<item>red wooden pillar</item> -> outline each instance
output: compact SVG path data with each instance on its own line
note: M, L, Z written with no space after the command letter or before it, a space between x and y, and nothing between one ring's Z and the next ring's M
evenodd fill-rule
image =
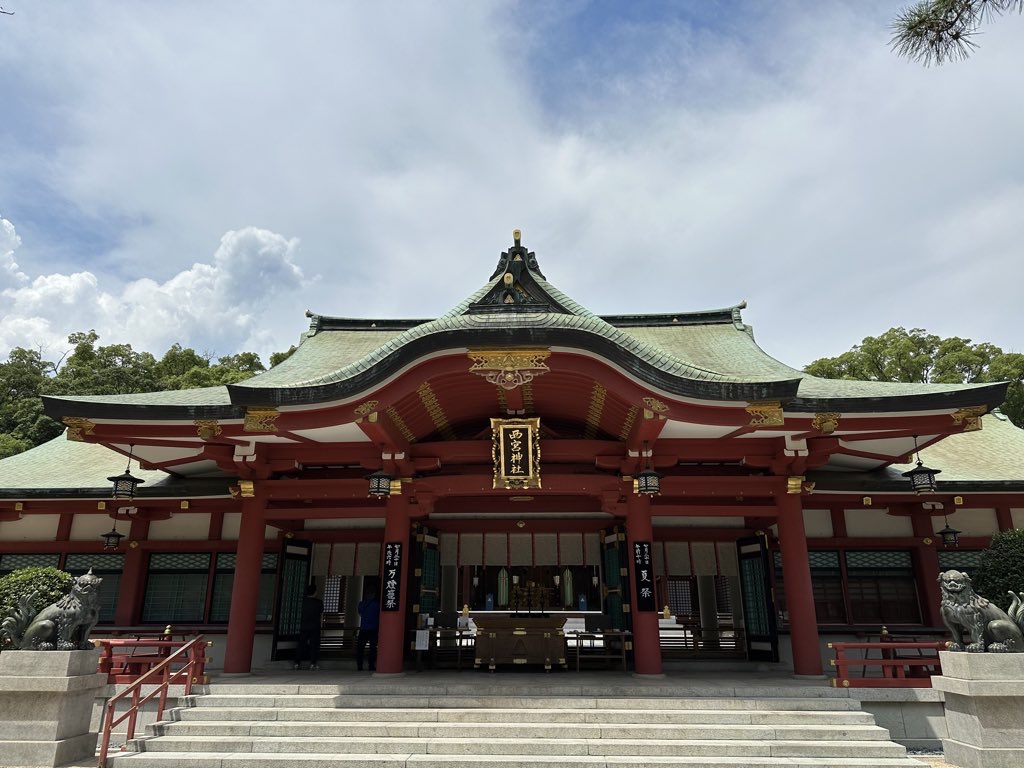
M919 588L919 595L922 602L922 619L927 625L935 627L942 625L940 613L941 594L938 581L940 570L937 550L935 546L935 534L931 515L919 513L911 515L914 536L917 540L914 561L914 576ZM924 543L924 539L930 539L931 544Z
M254 496L241 498L241 521L234 575L224 662L224 673L246 673L251 671L263 551L265 543L265 502L259 482L254 482Z
M996 512L998 528L1000 532L1004 532L1014 530L1014 527L1011 510L1009 506L1002 505L996 507Z
M139 622L146 572L145 567L145 555L139 542L148 538L149 520L133 518L128 536L128 547L125 554L115 613L115 623L120 626L130 626Z
M658 612L641 612L637 610L639 603L637 591L638 587L637 580L632 570L633 558L633 546L635 542L644 541L653 543L650 497L634 495L630 496L627 505L626 532L630 552L627 561L621 565L630 569L630 585L632 613L632 623L635 672L639 675L663 675L659 635Z
M801 498L799 494L786 494L778 499L778 527L790 628L794 670L796 675L819 676L823 675L817 623L811 580Z
M406 619L409 603L407 572L410 559L409 510L408 497L401 495L393 495L388 499L385 519L384 544L397 542L401 544L402 560L399 576L399 611L381 611L380 617L376 675L400 674L403 670L403 659L406 640ZM381 568L381 593L378 597L383 607L385 578L382 561Z

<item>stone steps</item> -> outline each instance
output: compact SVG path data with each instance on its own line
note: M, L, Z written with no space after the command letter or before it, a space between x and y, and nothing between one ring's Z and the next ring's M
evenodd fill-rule
M412 708L389 708L389 717L399 721L472 723L517 721L523 723L550 722L555 712L560 723L678 723L681 709L578 709L446 708L442 709ZM289 721L329 723L342 722L378 721L382 718L381 708L351 708L337 709L292 707L235 709L206 707L178 710L178 717L191 723L210 721ZM875 724L871 713L856 710L814 711L702 709L685 709L686 723L697 724L784 725L797 716L805 724Z
M820 688L805 688L755 697L703 696L672 696L639 684L599 695L575 695L553 689L548 696L505 688L505 695L483 684L477 693L444 691L397 680L369 685L214 685L210 694L189 697L162 722L148 728L149 736L131 741L128 752L111 754L112 768L441 768L623 768L627 766L820 766L826 768L924 768L849 698L820 695Z

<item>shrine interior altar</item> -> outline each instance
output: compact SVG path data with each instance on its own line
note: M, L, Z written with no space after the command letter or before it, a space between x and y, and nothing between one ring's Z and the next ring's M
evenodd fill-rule
M474 668L485 666L492 671L501 664L532 665L543 665L547 671L554 666L566 667L566 641L564 631L565 617L540 614L519 613L521 614L474 616L477 629Z

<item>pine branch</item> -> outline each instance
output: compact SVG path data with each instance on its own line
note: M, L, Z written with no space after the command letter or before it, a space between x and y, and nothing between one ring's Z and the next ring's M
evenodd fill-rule
M1024 0L920 0L913 5L900 11L892 25L893 35L889 44L898 55L920 62L926 66L965 59L977 46L973 39L982 24L1006 12L1024 10Z

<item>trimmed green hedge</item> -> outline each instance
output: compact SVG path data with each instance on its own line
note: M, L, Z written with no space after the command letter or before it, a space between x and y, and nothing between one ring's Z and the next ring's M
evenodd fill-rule
M14 571L0 578L0 621L11 614L22 597L38 590L34 605L37 611L57 601L69 592L75 579L69 574L54 567L31 567Z
M1016 593L1024 592L1024 529L1017 529L996 534L988 548L982 551L980 566L971 579L976 592L1006 610L1010 603L1009 591Z

